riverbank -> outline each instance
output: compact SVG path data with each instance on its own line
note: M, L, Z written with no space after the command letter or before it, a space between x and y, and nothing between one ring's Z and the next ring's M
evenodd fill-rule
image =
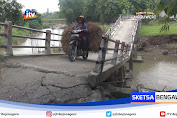
M140 41L139 43L140 51L148 52L152 52L157 54L160 55L168 55L177 56L177 22L170 22L169 25L170 27L168 31L164 32L160 32L160 28L164 25L157 22L152 22L147 25L143 25L140 30Z
M12 34L15 35L28 36L29 36L29 31L25 30L22 30L14 28L12 30ZM21 38L12 38L12 43L15 45L17 45L22 43L27 39ZM4 40L2 39L5 37L0 37L0 45L3 45L4 44ZM5 31L2 30L1 32L3 33Z
M44 28L42 29L49 28L57 28L55 29L62 28L63 29L67 27L68 25L67 26L64 22L64 24L52 23L44 23L42 27ZM107 31L110 29L111 25L109 24L105 24L97 23L102 30L106 32Z
M43 29L50 28L62 28L66 27L66 19L49 19L43 18L42 21L42 27Z
M25 30L22 30L14 28L12 30L12 34L15 35L28 36L29 36L29 31ZM13 36L12 40L12 44L14 45L18 45L24 43L26 40L26 38L14 38ZM4 37L0 37L0 45L4 45ZM0 55L4 54L4 49L0 49ZM1 34L2 33L5 31L1 30Z
M42 25L43 29L49 28L54 29L59 29L57 28L63 29L68 26L65 24L51 23L46 23Z
M155 23L151 23L148 25L144 25L141 27L139 41L140 39L139 45L138 43L139 50L138 55L141 55L143 58L143 63L134 63L134 79L128 82L128 86L131 86L132 89L136 89L136 85L140 84L147 88L153 89L158 91L162 91L162 90L166 91L175 90L176 88L176 80L177 62L177 58L176 60L177 54L177 23L171 22L173 23L169 23L170 27L169 31L165 32L160 32L160 28L162 27L162 24Z
M177 35L163 35L161 36L148 36L140 37L140 41L139 46L140 51L148 52L152 52L157 54L160 55L166 55L177 56Z

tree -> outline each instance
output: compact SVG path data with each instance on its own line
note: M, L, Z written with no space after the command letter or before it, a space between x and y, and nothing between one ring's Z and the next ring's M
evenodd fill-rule
M145 11L149 11L153 12L156 6L155 1L157 0L59 0L59 4L60 12L59 14L63 16L67 19L67 23L70 23L74 21L76 17L77 17L82 14L83 15L88 19L86 20L90 20L98 22L109 23L116 22L114 21L118 18L119 14L135 14L136 12Z
M119 5L120 9L122 14L132 14L131 11L135 10L130 8L133 6L129 1L130 0L120 0Z
M106 23L108 23L115 22L115 21L118 17L121 12L120 8L119 7L119 1L117 0L100 0L97 6L98 10L98 12L100 15L100 21Z
M161 22L164 23L164 24L160 30L161 31L165 31L169 30L169 24L168 23L170 18L169 17L177 14L177 6L176 8L177 4L177 0L157 0L157 7L156 12L159 13L164 10L167 15L167 16L162 19Z
M59 4L60 12L66 17L67 23L71 23L75 21L75 18L79 16L80 15L82 15L83 11L84 4L84 0L59 0Z
M167 15L169 16L176 15L177 13L177 6L176 8L177 4L177 0L157 0L158 7L157 8L157 12L160 12L164 10Z
M0 21L3 22L6 20L12 21L13 23L14 24L21 25L25 22L23 22L23 17L22 8L23 8L21 4L17 2L15 1L17 0L12 0L11 2L8 0L4 1L6 0L1 0L0 3Z
M99 0L86 0L85 3L83 10L83 14L86 18L87 20L98 21L99 21L100 16L99 11L99 9L97 8Z
M45 19L59 19L59 12L57 11L55 12L49 12L51 13L47 12L42 14L42 18Z
M29 27L35 29L40 29L42 26L42 15L36 11L36 15L37 15L36 19L27 21L28 24L29 22Z

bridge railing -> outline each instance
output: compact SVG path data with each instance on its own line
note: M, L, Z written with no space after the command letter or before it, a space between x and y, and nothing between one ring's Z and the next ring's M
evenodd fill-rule
M113 65L116 65L117 60L122 61L125 57L130 55L131 45L127 44L124 43L126 42L120 42L120 40L117 40L115 41L111 39L110 40L108 36L104 36L102 39L100 46L98 57L97 62L96 60L96 65L94 71L94 72L99 73L101 73L104 65L106 63L104 62L109 62ZM112 57L106 58L108 56L106 56L108 51L113 51ZM109 48L108 45L109 42L111 42L115 44L115 47L113 48Z
M133 77L133 63L132 59L133 53L135 50L135 43L138 37L138 32L139 22L137 19L133 29L133 30L128 44L125 44L125 42L120 42L120 40L113 40L111 39L111 35L117 30L122 20L130 18L132 16L121 17L123 16L119 17L115 24L112 26L111 30L106 33L102 38L99 51L98 56L94 70L89 74L88 81L91 87L95 87L96 86L107 79L113 74L120 68L123 66L129 61L129 74L132 79ZM108 50L109 51L113 51L112 57L110 59L107 55ZM113 48L109 48L108 45L110 42L115 44L115 47Z
M120 26L120 24L123 19L127 19L135 17L132 15L121 15L120 13L120 16L116 21L111 27L111 28L104 34L109 36L113 35L113 34Z
M121 20L122 20L122 17L119 17L116 21L111 27L111 28L104 34L109 36L113 35L114 32L119 28Z
M45 54L47 55L51 54L51 49L58 48L62 48L59 46L51 47L50 45L51 41L55 41L60 42L60 40L55 39L51 39L51 35L63 36L61 34L53 33L49 30L44 31L30 28L14 25L13 26L11 21L7 21L4 23L0 23L0 26L4 26L4 33L0 33L0 36L3 37L4 37L4 44L2 45L0 45L0 48L4 48L6 52L7 55L13 56L13 48L44 48L45 50ZM12 40L12 38L22 38L34 40L44 40L45 42L45 46L21 46L13 45ZM42 33L46 34L45 38L38 38L29 36L15 35L12 33L12 29L15 28L23 30L26 30L31 32Z

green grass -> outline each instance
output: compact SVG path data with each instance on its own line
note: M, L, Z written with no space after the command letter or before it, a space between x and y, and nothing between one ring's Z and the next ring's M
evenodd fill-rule
M0 37L0 45L2 45L4 43L3 38L4 37Z
M99 23L98 25L102 28L100 29L104 29L102 30L106 29L106 31L110 29L110 25L108 24L103 24Z
M14 28L13 27L12 34L15 35L28 36L29 36L29 34L30 32L26 30L21 30ZM21 38L12 38L13 42L13 44L20 44L26 40L27 39Z
M12 30L12 34L15 35L28 36L29 36L29 31L25 30L21 30L14 28ZM27 39L21 38L14 38L13 36L12 40L13 44L19 44L26 40ZM0 45L4 44L4 40L2 39L5 37L0 37ZM1 31L1 33L2 33L2 32Z
M141 28L140 32L140 36L151 36L164 35L168 35L177 34L177 22L172 22L168 24L170 24L170 26L169 31L165 32L160 32L160 28L164 25L163 24L155 23L151 23L148 25L143 25Z

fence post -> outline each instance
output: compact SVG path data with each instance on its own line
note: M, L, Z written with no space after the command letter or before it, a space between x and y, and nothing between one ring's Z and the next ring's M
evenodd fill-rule
M116 65L117 58L118 56L118 52L120 41L121 40L116 40L114 53L113 54L113 58L114 58L111 63L114 65Z
M138 22L137 29L137 43L139 43L139 38L140 26L140 21L136 21Z
M4 38L5 43L6 47L6 49L5 50L7 55L13 56L12 43L12 22L10 21L6 21L5 24L4 32L6 35Z
M50 47L51 33L51 32L52 31L48 30L47 29L46 34L45 47L45 54L51 54Z
M131 52L129 63L129 77L133 79L133 56Z
M125 44L125 42L122 42L121 47L121 49L119 61L122 61L124 55L123 55Z
M127 43L125 46L125 53L127 56L129 46Z
M134 37L135 39L134 44L133 48L134 46L133 50L134 48L134 52L133 57L136 58L137 58L137 31Z
M136 58L137 58L137 44L134 44L133 52L134 51L133 57Z
M137 23L138 21L137 30L137 43L138 45L140 41L139 38L140 26L140 21L138 19ZM139 49L139 44L138 46L138 51Z
M106 55L106 53L107 49L106 51L108 44L108 37L106 36L107 37L102 37L102 38L99 51L98 55L98 59L97 60L96 65L93 71L99 73L101 72L103 68L101 67L103 66Z
M136 30L135 33L135 39L134 43L137 44L138 42L138 24L134 30ZM138 22L137 21L137 23L138 23Z
M137 23L137 25L135 29L136 30L135 33L134 39L135 37L134 46L134 53L133 57L136 58L137 58L137 54L138 46L137 47L138 41L138 36L139 30L138 32L139 28L138 30L139 24L138 20L136 21Z

